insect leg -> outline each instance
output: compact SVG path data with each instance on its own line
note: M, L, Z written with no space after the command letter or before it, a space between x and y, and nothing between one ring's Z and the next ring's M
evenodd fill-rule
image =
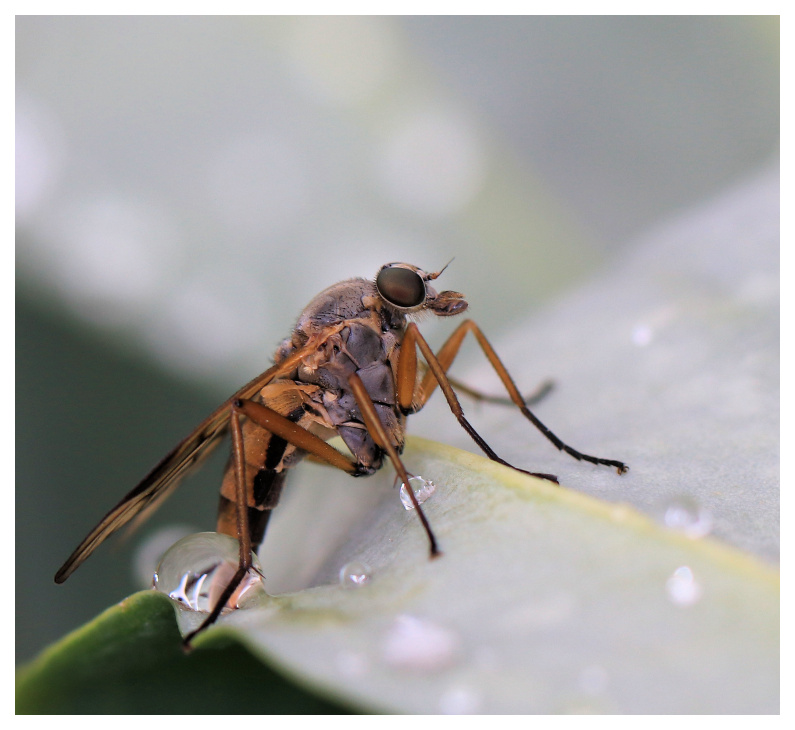
M432 558L441 554L438 548L436 539L413 491L409 486L409 476L399 456L395 447L391 442L381 422L371 399L361 379L357 374L353 373L348 379L349 386L364 419L365 425L374 442L387 453L395 469L403 483L407 486L407 490L414 507L421 521L430 542L430 554Z
M240 423L239 412L234 402L231 409L230 424L232 440L232 451L235 474L235 492L237 511L237 535L239 546L239 558L238 569L216 602L211 612L198 628L187 634L183 640L183 648L188 650L192 639L199 633L215 622L230 598L252 566L252 549L249 528L249 517L246 499L245 476L245 458L242 429Z
M248 400L238 400L233 403L233 408L261 427L282 438L310 455L319 461L344 471L353 476L360 476L366 473L355 460L350 458L328 444L324 440L270 408L254 401Z
M246 498L245 457L240 416L244 416L271 433L284 439L323 462L336 467L354 476L365 474L357 462L349 458L329 445L321 439L270 408L251 400L235 399L231 404L230 429L232 433L232 447L235 476L236 530L240 548L239 566L235 574L217 601L211 612L198 628L187 635L183 640L183 647L188 648L193 638L217 620L227 602L239 585L252 565L251 557L252 547L249 524L249 511Z
M507 390L511 400L528 420L549 440L560 450L564 451L576 459L616 468L619 474L625 473L628 469L627 465L620 461L591 456L578 451L567 445L554 434L529 410L512 378L493 348L474 321L468 320L460 325L442 347L437 355L439 362L446 371L454 359L466 334L472 332L486 357ZM437 385L432 378L433 374L430 370L423 379L418 397L421 408Z
M454 359L463 336L466 332L459 327L448 340L440 351L440 359L435 355L426 341L419 331L416 324L412 322L407 326L398 360L397 388L398 404L407 413L412 413L421 409L437 385L442 389L451 410L461 425L490 459L523 473L557 483L557 478L550 474L530 472L512 465L498 456L467 420L459 401L445 373ZM416 352L418 346L429 368L420 385L418 395L414 396L417 363Z
M448 376L449 381L456 393L462 393L473 399L478 401L500 405L513 406L513 401L507 397L488 394L482 392L465 384L458 380ZM554 381L550 380L545 380L531 393L522 395L522 399L527 406L533 406L544 400L555 387ZM418 365L423 374L427 373L430 369L421 361Z

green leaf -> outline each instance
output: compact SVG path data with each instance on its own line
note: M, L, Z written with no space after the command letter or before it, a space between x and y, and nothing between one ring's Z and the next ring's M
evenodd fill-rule
M593 712L652 713L777 712L779 591L777 571L711 539L694 539L661 527L625 505L612 505L516 472L478 456L417 438L411 439L404 456L415 472L433 480L437 490L423 506L445 554L430 561L427 541L415 514L406 510L386 484L368 514L329 557L317 575L318 587L263 600L261 605L233 613L197 640L193 654L182 655L169 601L152 591L135 595L49 650L19 675L17 712L299 712L330 712L335 706L312 701L267 668L271 666L339 703L374 711L424 713L447 712L520 713ZM371 583L351 590L334 580L338 569L353 559L371 566ZM672 593L673 573L686 565L697 583ZM244 649L229 643L233 636L265 662L259 666ZM177 612L183 624L196 615Z
M438 489L424 507L445 555L432 562L417 516L403 509L386 476L358 481L309 465L301 467L274 519L261 557L272 597L253 609L233 613L196 642L195 661L232 631L251 652L305 686L358 708L398 712L464 712L777 713L779 698L779 581L777 569L760 561L778 556L778 459L777 176L768 172L688 218L650 236L618 267L524 325L496 348L525 389L552 373L562 385L536 412L561 438L586 451L628 462L633 470L624 476L558 455L514 410L465 406L475 426L505 459L522 467L559 474L564 488L537 481L471 454L413 437L404 454L408 470L434 480ZM139 654L137 642L121 643L111 662L94 662L118 637L89 641L102 621L87 628L86 643L60 645L20 677L20 705L44 712L46 694L53 690L61 707L105 707L105 699L85 700L106 679L109 706L138 681L131 678L164 663L155 692L169 695L195 684L200 700L224 676L237 689L252 673L208 662L201 677L188 676L172 630L170 656ZM647 516L683 494L711 512L717 538L692 539L659 526ZM410 423L413 434L430 426L435 441L467 442L441 398ZM358 590L344 589L335 576L349 560L370 564L373 581ZM467 382L491 390L485 376ZM236 704L239 696L231 688L223 695Z
M171 601L154 591L144 591L130 597L63 639L17 673L16 714L148 714L167 713L196 714L234 713L334 713L343 711L340 704L321 700L290 683L256 659L238 643L218 630L207 640L201 651L186 655L182 652Z
M325 692L380 711L422 713L444 712L543 713L588 711L638 713L776 712L778 699L778 572L711 539L694 539L661 527L625 505L611 505L518 473L480 457L434 443L412 438L404 456L413 471L433 480L438 488L424 506L445 554L430 561L427 542L414 513L405 511L393 491L388 493L321 569L316 588L268 599L261 607L232 614L224 623L235 628L252 651ZM372 567L372 581L361 588L348 589L335 582L335 573L349 561L361 561ZM676 571L685 566L696 582L674 584Z

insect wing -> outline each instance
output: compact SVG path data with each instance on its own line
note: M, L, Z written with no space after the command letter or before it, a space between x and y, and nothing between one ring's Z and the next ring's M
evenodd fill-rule
M294 369L307 348L305 347L263 373L242 388L223 404L170 452L150 473L113 508L102 519L84 539L55 575L55 583L63 583L91 554L108 537L144 511L152 512L174 490L188 471L209 455L228 430L230 415L230 405L233 400L251 398L270 382Z

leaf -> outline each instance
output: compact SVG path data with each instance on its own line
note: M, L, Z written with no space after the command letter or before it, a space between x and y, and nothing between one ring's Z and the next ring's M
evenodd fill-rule
M778 712L779 599L777 570L761 561L778 559L778 172L772 168L689 214L649 233L623 261L543 313L516 326L514 335L496 347L524 389L553 373L559 388L535 410L557 434L581 450L629 462L632 470L624 477L559 455L512 409L464 405L474 424L504 459L531 470L557 473L572 490L536 484L483 460L413 441L404 458L409 469L441 484L426 510L446 555L430 563L416 518L407 522L398 502L362 516L341 492L309 491L302 524L285 513L283 537L295 559L265 567L271 589L326 585L349 559L371 563L374 583L353 594L326 586L273 601L269 616L244 624L251 647L321 686L380 709L426 712L460 709L484 712ZM455 638L457 657L438 672L402 671L387 661L391 635L400 635L400 615L422 618ZM642 514L659 515L683 498L706 510L717 538L697 541L663 530ZM412 432L432 433L435 440L472 447L441 399L411 423ZM282 576L330 551L301 549L329 521L342 532L328 562L291 586ZM466 381L490 390L496 381L484 364Z
M399 712L464 712L777 713L779 698L779 583L777 570L760 561L778 556L778 451L777 176L770 171L687 218L649 235L623 263L541 315L516 326L513 337L496 347L523 388L554 374L559 389L535 411L557 434L581 450L627 461L633 470L624 476L559 455L512 409L465 406L476 427L511 464L561 475L562 488L539 482L462 451L412 438L404 455L408 470L434 480L438 490L425 506L445 555L432 562L415 514L405 512L386 479L350 480L304 466L275 517L262 557L269 591L278 595L249 610L234 613L196 642L204 650L232 630L251 651L302 683L359 708ZM709 510L719 539L693 539L658 526L648 517L683 494ZM436 403L410 424L414 434L425 428L445 443L469 443L437 396ZM336 573L352 559L371 565L372 583L353 591L338 585ZM476 370L470 383L489 388L488 374Z
M404 456L414 471L437 483L436 493L424 505L445 555L429 561L426 540L414 513L405 511L394 493L390 492L320 572L318 587L269 599L259 607L237 612L225 620L253 652L326 693L368 708L389 712L559 713L588 711L632 713L731 713L778 712L778 577L776 571L710 539L695 540L663 528L626 506L610 504L522 475L480 457L414 438ZM353 559L371 566L372 582L355 590L337 584L336 571ZM695 583L674 584L676 571L684 566L693 572Z
M182 652L171 601L154 591L145 591L132 596L63 639L17 673L16 714L147 714L166 713L201 714L257 712L282 713L335 713L343 711L339 704L321 700L297 688L257 660L239 644L220 631L209 637L203 650L187 656Z

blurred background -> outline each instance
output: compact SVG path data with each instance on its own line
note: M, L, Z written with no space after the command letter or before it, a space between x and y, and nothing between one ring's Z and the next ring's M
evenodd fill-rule
M346 277L372 276L383 263L400 259L433 270L456 258L439 284L467 294L472 315L495 340L508 335L512 324L611 262L649 225L712 195L778 157L779 140L779 18L735 17L18 17L16 24L16 621L18 662L139 587L134 567L137 544L176 522L186 530L212 529L223 454L192 479L134 539L105 546L61 588L51 576L91 526L187 432L235 389L269 365L273 351L314 293ZM433 436L433 425L418 417L410 432ZM446 333L429 322L424 330L434 346Z

